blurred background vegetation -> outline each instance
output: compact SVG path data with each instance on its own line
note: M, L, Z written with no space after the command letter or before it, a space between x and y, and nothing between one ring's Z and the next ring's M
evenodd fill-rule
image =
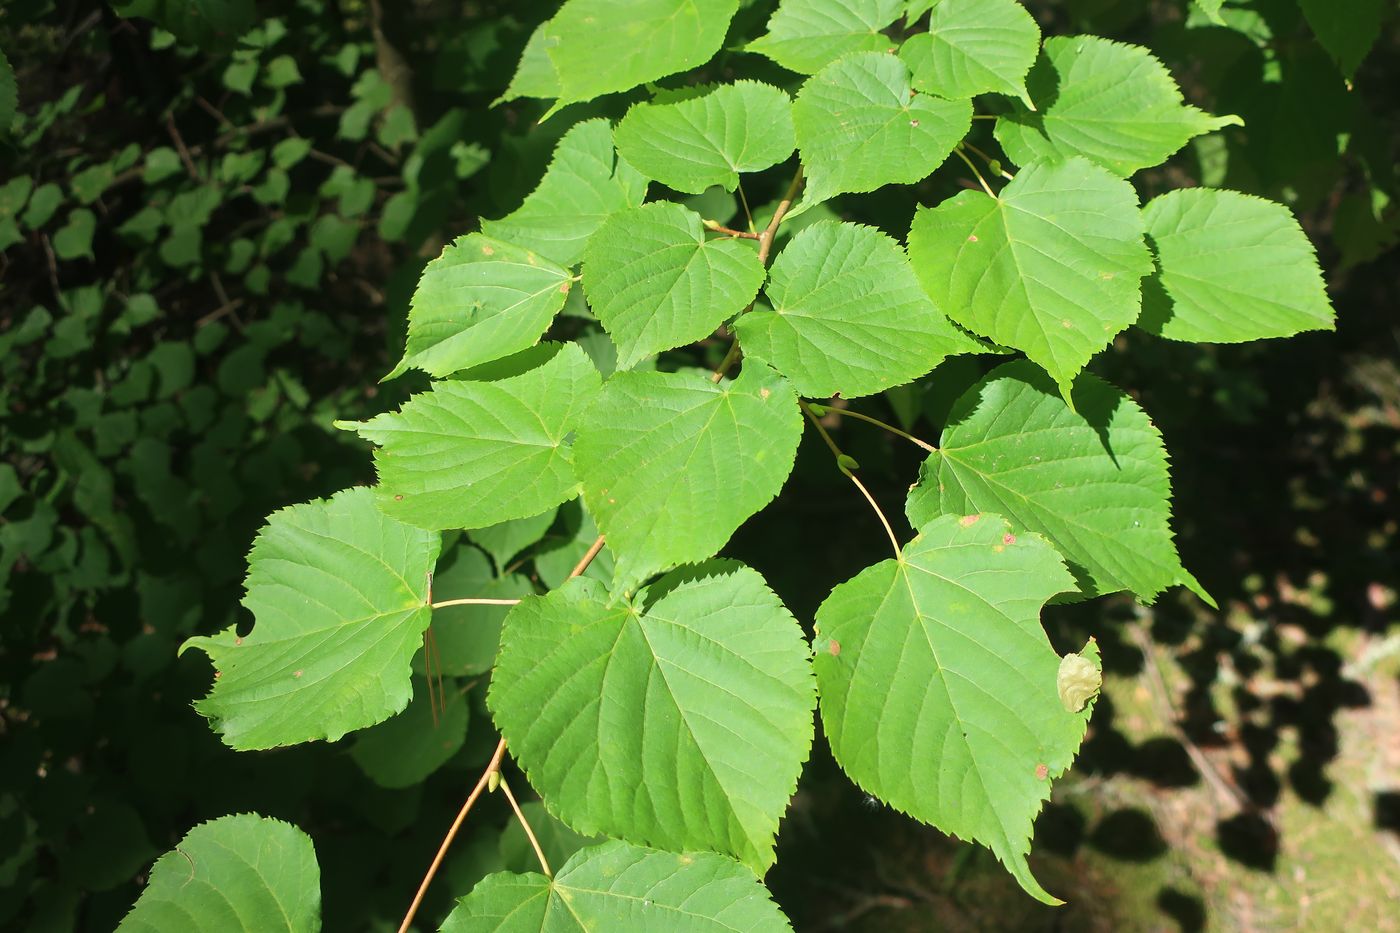
M7 0L0 12L0 46L18 81L18 114L0 144L0 927L29 930L111 930L134 900L152 860L201 820L249 810L294 821L313 836L322 865L327 930L393 929L460 800L496 742L481 700L497 612L471 607L435 622L454 705L437 725L417 703L387 726L329 745L238 755L224 748L190 706L212 677L204 658L175 654L184 637L248 622L238 605L246 549L269 511L373 478L368 448L330 426L396 406L417 384L377 382L398 357L408 301L422 265L454 237L514 207L536 182L559 135L582 116L621 114L626 97L570 109L539 126L540 102L498 104L529 33L557 4L529 2L253 0ZM1089 31L1151 46L1198 105L1245 119L1138 179L1144 198L1182 184L1221 184L1285 201L1318 245L1339 314L1338 332L1237 348L1173 344L1128 332L1093 367L1140 399L1173 451L1180 549L1222 611L1175 592L1148 610L1120 598L1051 610L1048 626L1061 650L1097 636L1109 677L1083 757L1037 825L1036 871L1070 906L1051 911L1020 895L991 857L872 804L840 775L819 741L783 830L771 887L798 929L915 930L1400 929L1400 623L1397 619L1400 425L1400 209L1400 23L1390 0L1327 9L1313 0L1226 2L1218 25L1188 0L1032 0L1045 33ZM727 552L758 567L799 617L807 620L830 586L883 556L882 532L809 438L784 500L742 529ZM594 532L568 505L528 524L451 542L436 585L442 595L515 595L558 582ZM475 814L428 901L428 924L487 870L530 867L524 839L498 808ZM930 439L979 362L951 360L926 389L871 401ZM885 484L874 495L895 504L916 472L915 452L840 416L844 447ZM833 210L904 235L913 206L955 190L956 169L914 187L833 203ZM561 854L579 841L533 806L550 847ZM766 20L773 2L744 3L741 23ZM559 326L588 335L577 315Z

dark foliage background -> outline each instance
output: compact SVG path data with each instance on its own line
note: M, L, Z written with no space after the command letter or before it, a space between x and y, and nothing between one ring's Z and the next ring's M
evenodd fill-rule
M330 426L394 406L416 387L411 378L378 385L398 354L409 296L422 265L453 237L513 207L537 180L556 138L580 116L621 113L627 100L574 108L538 127L536 102L496 106L527 36L554 3L321 0L212 4L232 19L192 22L156 1L9 0L0 12L0 45L18 77L20 116L0 150L0 926L29 930L111 930L136 897L151 861L200 820L251 810L297 822L318 845L327 929L393 929L445 827L494 744L477 677L457 681L473 712L463 748L422 786L381 788L348 753L354 741L246 755L227 751L189 706L209 685L207 661L175 653L184 637L249 622L237 605L248 544L269 511L372 479L367 448ZM1050 627L1061 649L1098 637L1110 678L1080 765L1038 824L1037 868L1072 906L1052 912L1017 894L989 856L872 806L841 776L819 743L784 828L771 887L798 929L1160 929L1169 926L1400 929L1400 628L1397 623L1400 421L1396 175L1400 138L1400 28L1393 14L1349 86L1292 0L1226 3L1227 27L1212 25L1186 0L1028 2L1047 34L1086 30L1153 47L1199 106L1245 118L1138 180L1143 194L1205 182L1288 202L1318 245L1339 314L1338 332L1243 347L1178 346L1129 332L1094 368L1141 399L1172 450L1182 556L1223 607L1218 614L1177 593L1149 611L1118 599L1054 610ZM821 452L805 445L787 496L742 530L728 551L759 568L800 619L807 619L831 586L884 555L882 533ZM424 914L435 918L484 871L530 865L501 808L475 814ZM836 414L830 419L884 501L899 502L918 465L912 451ZM886 411L930 438L977 363L950 361L927 391L893 393ZM943 197L959 182L947 169L915 188L835 204L841 212L903 235L915 202ZM480 587L531 587L550 574L545 558L482 574ZM563 512L547 540L562 554L580 534ZM745 3L740 23L762 22L774 3Z

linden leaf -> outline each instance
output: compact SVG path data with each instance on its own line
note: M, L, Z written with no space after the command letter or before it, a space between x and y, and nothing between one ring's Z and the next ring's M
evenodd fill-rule
M1015 163L1025 166L1038 159L1086 157L1125 177L1144 167L1160 164L1192 138L1230 125L1243 125L1237 116L1216 117L1184 103L1180 91L1167 69L1145 48L1091 36L1071 36L1046 39L1041 56L1031 70L1026 84L1039 112L1018 104L997 122L995 136Z
M872 191L889 184L912 184L928 176L942 164L970 128L972 111L969 100L948 100L917 93L911 90L909 69L897 56L872 52L847 56L829 65L806 82L795 100L793 113L797 142L808 177L803 204L814 204L839 193Z
M947 355L982 351L982 346L949 323L923 292L899 243L872 227L827 221L802 229L783 250L774 263L766 293L773 310L756 309L738 319L736 329L747 357L765 361L789 378L801 395L859 397L912 381L930 371Z
M573 452L586 503L616 560L616 576L620 584L634 583L666 567L703 560L717 553L741 523L775 498L791 470L803 425L793 386L762 364L745 365L738 378L715 384L706 371L620 372L610 378L578 429Z
M188 832L176 847L157 860L137 902L118 927L119 933L161 933L177 930L193 933L221 933L232 930L256 930L262 933L315 933L321 929L320 872L311 838L292 824L252 814L237 814L201 824Z
M788 159L795 147L790 98L782 90L754 81L740 81L722 86L707 94L673 103L641 103L632 107L614 131L619 154L639 172L679 191L698 195L716 184L731 192L737 187L740 173L757 172Z
M1138 326L1170 339L1210 342L1237 342L1292 335L1304 330L1334 329L1335 317L1311 242L1285 205L1233 191L1193 187L1158 196L1143 208L1149 240L1155 251L1158 271L1144 289L1144 312Z
M708 849L732 854L760 873L772 864L774 836L810 747L815 691L801 627L754 570L729 562L714 562L666 576L631 602L614 602L600 582L580 577L542 597L526 597L508 616L488 699L497 726L551 812L579 833L609 835L676 850Z
M782 0L767 25L767 33L747 46L748 51L760 53L793 71L804 74L813 74L844 55L864 51L888 51L896 44L881 32L898 18L902 11L903 0Z
M1180 582L1211 601L1179 561L1170 526L1170 476L1160 434L1136 403L1117 389L1089 374L1075 382L1073 411L1035 367L1021 360L994 369L953 405L938 451L927 458L906 505L911 522L918 526L939 515L994 511L1011 518L1016 527L1045 535L1066 558L1085 597L1128 589L1149 603L1164 589Z
M1068 713L1057 698L1058 657L1040 624L1039 612L1048 599L1074 585L1057 552L1039 535L1013 532L997 515L943 516L926 523L899 558L882 561L835 588L816 613L815 659L823 725L836 761L860 787L892 806L951 835L988 845L1026 891L1045 903L1059 903L1038 884L1026 862L1035 816L1050 795L1051 782L1068 769L1083 738L1091 710Z
M965 191L935 207L918 210L909 237L910 259L924 289L954 321L996 343L1022 350L1055 378L1067 400L1075 376L1116 334L1137 319L1141 308L1140 279L1151 271L1151 256L1143 240L1144 224L1132 186L1098 166L1078 157L1062 163L1038 163L1024 167L996 198L979 191Z
M601 378L578 344L566 344L544 366L492 382L466 381L437 382L432 390L415 396L396 413L384 413L364 423L337 423L376 444L375 461L379 476L378 505L386 514L429 529L478 528L537 514L574 496L578 488L566 439L596 396Z
M322 739L334 741L348 732L371 726L404 709L411 696L410 663L429 621L428 578L440 547L439 535L400 522L376 509L371 490L360 487L275 512L260 532L250 552L244 604L256 621L250 634L241 637L233 625L216 635L189 638L180 649L196 648L207 653L218 674L210 694L194 704L228 745L239 750L262 749Z
M617 369L629 369L651 354L701 340L754 299L765 272L751 243L731 238L707 240L700 216L676 203L656 202L612 216L593 237L584 255L583 284L594 313L618 345Z
M913 88L948 98L968 98L991 91L1022 99L1028 106L1032 105L1024 81L1040 50L1040 31L1033 18L1017 0L942 0L934 6L927 33L916 34L905 41L898 53L911 69Z
M606 119L592 119L575 125L558 142L551 162L541 182L518 209L500 220L482 220L482 234L528 249L564 267L572 266L581 256L588 238L613 214L642 204L648 181L615 155L612 129Z
M791 928L758 879L746 867L717 854L664 852L612 841L577 851L551 879L536 873L521 874L493 873L482 880L458 903L441 928L441 933L473 933L484 930L508 930L514 933L577 933L584 930L615 931L684 931L688 933L787 933Z
M394 378L413 367L440 377L525 350L538 342L567 298L572 278L566 269L525 249L478 234L470 234L459 239L425 267L412 299L405 355L386 379Z

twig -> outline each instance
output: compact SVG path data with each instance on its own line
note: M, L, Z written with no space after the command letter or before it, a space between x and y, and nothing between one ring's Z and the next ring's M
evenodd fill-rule
M779 203L768 225L757 237L759 242L758 257L760 264L766 266L769 258L777 230L783 219L790 209L802 185L804 178L804 167L799 163L797 170L783 198ZM728 370L738 361L740 353L737 336L728 352L712 375L712 382L717 383L723 379ZM741 314L746 313L754 307L752 301Z
M500 781L500 788L504 793L531 845L546 877L553 878L552 870L530 825L503 776Z
M63 310L67 310L67 304L63 297L58 278L57 264L56 257L49 238L46 234L40 232L40 239L46 256L48 275L57 306Z
M1001 166L1000 160L995 159L973 144L965 141L960 144L980 157L987 163L989 168L996 167L996 173L1005 180L1014 180L1014 175L1006 171Z
M605 543L605 537L600 535L593 543L570 573L568 579L572 579L581 575L587 568L602 549Z
M488 765L453 822L429 867L399 928L397 933L407 933L418 910L429 886L462 824L476 801L487 786L493 773L497 773L506 748L506 741L501 738Z
M705 219L702 222L703 226L708 230L735 238L741 238L758 240L762 236L757 233L743 231L724 226L713 220Z
M200 181L200 176L191 156L190 152L178 130L174 121L173 114L166 113L166 126L168 134L174 143L181 160L189 175L193 180Z

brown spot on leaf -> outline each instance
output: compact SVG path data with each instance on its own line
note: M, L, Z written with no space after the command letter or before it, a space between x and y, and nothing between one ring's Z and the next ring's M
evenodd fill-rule
M304 671L302 670L298 670L293 673L293 678L302 678Z
M771 396L771 390L765 387L760 389L760 396L765 400Z
M1046 764L1040 762L1035 769L1035 775L1038 780L1046 780L1048 776L1048 768Z
M969 514L959 519L960 526L965 527L969 527L977 522L980 518L980 514Z
M566 280L560 284L559 288L559 292L563 294L567 294L570 290L571 282Z
M1016 539L1015 535L1010 533L1006 533L1003 537L1003 544L1010 545L1015 543Z
M839 656L841 649L840 643L834 639L829 639L827 649L829 654L833 656Z
M920 125L918 119L910 119L910 127L916 128Z
M979 238L974 234L970 234L968 238L968 242L979 242Z
M494 250L491 246L483 244L481 248L483 255L489 256L494 255Z

